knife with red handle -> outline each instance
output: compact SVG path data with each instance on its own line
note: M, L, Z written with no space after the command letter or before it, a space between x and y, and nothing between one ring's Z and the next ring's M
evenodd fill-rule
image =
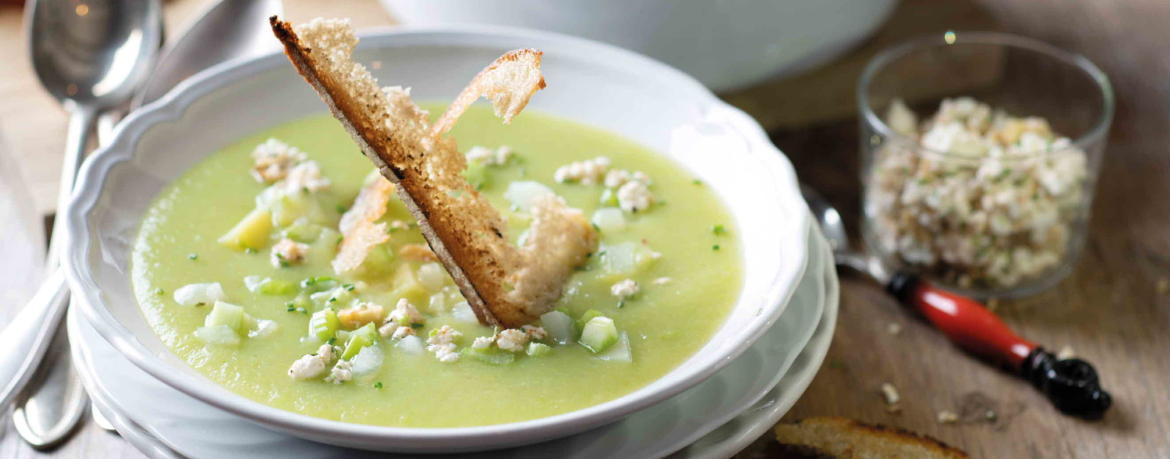
M1060 359L1036 344L1018 336L996 316L975 300L940 289L914 274L899 272L892 276L886 287L900 302L913 308L961 348L1004 366L1020 376L1042 391L1057 408L1064 413L1092 419L1101 417L1112 404L1111 395L1101 387L1098 375L1093 366L1080 359Z

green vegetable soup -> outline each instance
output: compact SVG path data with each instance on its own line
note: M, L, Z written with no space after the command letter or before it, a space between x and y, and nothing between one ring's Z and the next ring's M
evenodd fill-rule
M547 115L527 112L505 127L486 107L472 107L451 134L463 152L480 145L493 153L487 162L472 161L466 174L505 216L512 241L520 241L531 220L523 205L527 190L548 188L585 213L599 231L599 247L567 283L555 311L532 324L540 329L498 331L476 323L454 283L425 249L425 242L402 203L392 195L383 222L390 239L374 248L359 270L337 275L332 264L342 237L338 222L365 184L380 179L336 120L326 115L303 119L242 139L196 165L160 194L146 215L133 248L132 281L144 315L165 344L201 374L240 395L271 406L311 416L357 423L405 427L461 427L514 422L565 413L621 397L663 376L695 353L723 323L738 297L742 282L741 246L733 220L714 192L675 163L617 135ZM585 180L554 181L557 168L601 156L609 158L609 170L641 171L653 198L649 207L623 211L619 190ZM304 153L296 162L315 161L328 186L283 187L293 176L268 184L253 176L253 150L272 137ZM393 314L403 298L418 312L413 318ZM447 359L436 349L445 334L452 338ZM501 164L495 152L503 145L515 152ZM401 327L385 330L388 319Z

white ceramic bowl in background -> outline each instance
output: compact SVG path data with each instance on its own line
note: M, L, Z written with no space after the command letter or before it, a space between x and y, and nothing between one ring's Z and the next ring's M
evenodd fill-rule
M876 30L893 10L898 0L736 0L732 1L680 0L379 0L395 17L412 26L440 26L454 24L477 24L514 26L570 34L613 44L653 57L690 74L717 92L739 89L772 77L795 74L826 63L844 53Z
M267 406L236 395L198 374L168 349L149 327L135 301L129 277L130 250L143 214L160 191L192 165L239 138L305 116L326 113L325 106L280 53L211 69L121 123L110 146L90 157L79 176L78 191L65 217L67 276L83 311L101 334L134 363L162 381L198 399L279 431L326 443L369 449L428 452L477 450L525 444L576 433L614 421L681 392L719 371L765 332L780 315L807 262L805 235L810 221L791 166L750 117L720 101L696 81L668 66L615 47L568 36L510 29L464 28L397 30L363 35L355 57L360 61L382 63L374 73L384 85L399 84L411 87L416 100L450 99L485 65L510 48L535 47L544 50L543 69L549 87L535 96L528 107L605 128L638 141L676 160L720 194L735 217L744 248L745 278L741 298L725 324L698 353L668 375L626 396L578 411L524 422L465 428L401 428L360 425L305 416Z

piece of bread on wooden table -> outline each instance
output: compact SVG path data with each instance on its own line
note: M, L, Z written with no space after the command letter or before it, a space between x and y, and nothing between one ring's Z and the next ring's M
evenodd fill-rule
M506 224L500 213L461 175L467 165L454 140L443 136L468 106L480 96L488 97L506 123L524 108L532 94L546 85L539 69L541 52L529 49L510 51L482 71L433 127L426 112L411 101L408 90L398 87L381 88L367 69L350 57L358 40L348 20L318 19L295 27L273 16L269 21L298 72L311 84L361 149L393 185L415 219L432 250L446 268L483 324L519 327L551 309L575 268L585 263L597 244L596 233L581 212L554 195L536 198L531 233L524 247L516 247L506 238Z
M781 445L781 458L789 459L968 459L968 454L936 440L899 429L865 424L851 419L836 417L816 417L775 426L776 439Z

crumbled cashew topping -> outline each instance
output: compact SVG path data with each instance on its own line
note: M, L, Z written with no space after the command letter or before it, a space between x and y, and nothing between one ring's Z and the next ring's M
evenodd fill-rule
M302 263L306 258L309 247L307 244L296 242L288 238L282 239L272 247L270 259L272 265L277 268L287 267L291 265Z
M559 183L563 183L576 182L585 185L592 185L601 183L608 169L611 165L610 159L603 156L588 160L575 162L560 167L554 173L554 179Z
M325 378L325 381L335 384L341 384L352 379L352 369L353 365L351 361L341 360L332 368L330 375Z
M528 334L520 330L514 329L507 329L498 333L496 339L496 346L502 350L513 352L520 352L524 351L524 346L528 344L529 339Z
M454 341L463 335L446 324L440 328L433 331L433 335L428 338L426 351L435 353L440 362L447 363L452 363L459 360L459 355L456 351L456 345Z
M494 150L480 146L473 146L466 154L468 162L477 162L486 166L504 166L513 157L514 152L510 146L501 146Z
M337 313L338 318L343 327L350 329L356 329L370 323L375 323L381 320L384 310L383 306L370 302L361 302L351 308L347 308L342 310Z
M281 186L286 193L303 192L316 192L326 190L330 188L331 184L330 180L322 175L320 168L317 162L309 160L298 164L291 169L283 180L273 186Z
M631 279L625 279L614 284L611 288L611 293L620 299L625 299L638 293L640 289L639 285Z
M288 372L289 376L299 380L313 379L321 376L325 371L326 366L331 363L334 357L334 351L332 346L328 344L321 345L316 354L306 354L292 364Z
M251 174L259 183L270 184L285 178L292 167L306 160L306 155L296 148L288 145L274 138L269 138L267 141L257 146L251 153L254 162Z
M406 299L402 297L396 305L395 310L390 312L382 326L379 329L379 334L384 337L392 337L396 339L400 339L414 334L412 325L424 323L425 319L415 306Z
M619 207L625 212L635 213L647 210L653 202L654 198L647 185L640 181L633 180L627 182L620 187L617 192L617 196L619 203Z
M1018 118L968 97L944 100L935 116L918 126L915 115L898 100L891 106L886 123L899 133L916 141L916 145L894 140L888 141L876 152L865 201L867 232L881 253L965 288L1007 288L1044 275L1062 265L1076 226L1084 216L1083 204L1088 180L1087 155L1067 138L1057 136L1043 118Z

